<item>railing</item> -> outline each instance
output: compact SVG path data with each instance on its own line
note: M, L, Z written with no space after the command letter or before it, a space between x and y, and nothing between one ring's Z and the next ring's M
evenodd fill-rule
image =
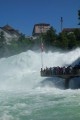
M78 69L75 68L74 70L74 68L70 69L69 68L64 70L62 69L57 69L59 68L53 69L48 68L43 70L41 68L40 75L43 77L57 77L64 78L64 79L76 77L80 77L80 68Z

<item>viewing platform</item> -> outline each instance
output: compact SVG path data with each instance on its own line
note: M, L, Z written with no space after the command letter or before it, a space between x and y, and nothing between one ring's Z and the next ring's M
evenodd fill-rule
M68 89L69 87L69 83L71 79L76 77L80 77L80 66L73 66L75 67L68 66L67 68L65 67L56 67L50 68L52 67L44 69L41 68L40 75L41 73L41 77L58 77L63 79L64 81L65 89Z
M80 77L80 74L75 74L77 75L71 74L70 75L68 74L64 75L41 75L41 77L58 77L64 79L70 79L76 77Z

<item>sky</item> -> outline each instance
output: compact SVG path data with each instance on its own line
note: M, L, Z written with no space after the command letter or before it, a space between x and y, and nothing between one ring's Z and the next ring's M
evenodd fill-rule
M78 11L80 8L80 0L0 0L0 27L2 27L7 24L18 30L28 36L31 36L33 30L34 24L41 23L47 23L51 25L56 31L57 32L59 33L61 29L61 24L60 20L62 16L63 18L63 28L67 28L80 27L78 24Z

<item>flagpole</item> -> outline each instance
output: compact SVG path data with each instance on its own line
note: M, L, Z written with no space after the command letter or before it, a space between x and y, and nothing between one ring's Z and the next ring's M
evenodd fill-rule
M63 25L63 17L61 17L61 31L62 33Z
M43 70L43 48L42 37L41 38L41 64Z

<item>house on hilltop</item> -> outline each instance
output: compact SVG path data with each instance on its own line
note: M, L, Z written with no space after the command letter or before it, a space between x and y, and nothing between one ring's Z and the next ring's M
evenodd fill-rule
M21 34L18 32L19 31L15 29L9 25L4 25L6 26L0 27L0 32L3 32L4 33L4 37L6 40L6 42L8 42L14 39L14 40L18 40L18 38L19 38Z
M50 24L42 23L38 23L40 24L35 24L33 30L32 35L34 36L38 36L42 33L46 33L50 28Z
M76 30L79 30L80 32L80 28L65 28L61 31L64 32L68 33L72 33Z

